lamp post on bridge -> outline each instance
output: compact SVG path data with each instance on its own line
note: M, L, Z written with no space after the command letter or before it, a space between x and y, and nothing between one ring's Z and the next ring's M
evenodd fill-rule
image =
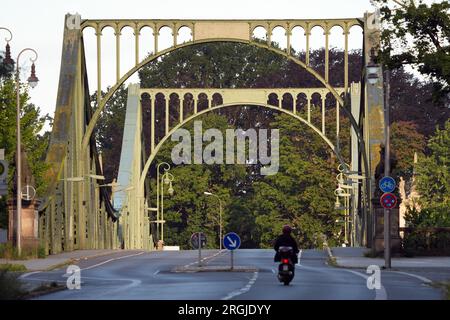
M31 68L31 73L27 81L31 88L35 88L39 80L36 75L35 70L35 61L37 60L38 56L37 52L31 48L26 48L20 51L16 59L15 81L16 89L16 122L17 138L16 161L16 175L17 179L16 184L16 198L17 196L16 215L17 219L16 226L16 244L19 257L21 253L21 213L22 209L21 176L21 138L20 115L20 70L19 63L21 55L29 50L34 54L34 58L30 58L32 63ZM10 34L10 38L5 40L7 43L6 48L5 57L3 60L3 64L8 68L6 69L13 71L14 63L10 56L10 49L9 42L12 38L12 34L10 30L2 27L0 29L8 31Z
M350 220L350 197L352 197L352 192L353 186L347 185L344 176L350 167L346 163L343 169L342 167L343 165L342 163L338 168L339 173L336 177L338 183L338 187L334 193L336 197L335 209L339 210L344 209L344 242L347 247L350 241L350 246L353 246L354 242L353 239L354 235L353 233L354 229L353 227L354 221L354 216L351 221ZM344 198L344 204L342 207L339 199L340 197ZM352 223L352 230L350 230L349 226L350 221ZM350 232L350 237L348 236Z
M170 196L173 195L174 191L172 184L174 177L169 171L171 167L167 162L162 162L157 165L157 217L156 221L157 227L157 233L158 237L161 236L161 241L164 242L164 210L163 206L164 202L164 184L169 186L168 190L167 190ZM163 166L164 172L160 178L160 167Z

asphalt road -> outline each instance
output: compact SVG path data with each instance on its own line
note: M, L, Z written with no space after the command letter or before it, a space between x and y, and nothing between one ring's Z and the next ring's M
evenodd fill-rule
M41 296L35 299L82 299L87 300L102 299L199 300L321 300L375 300L443 299L443 295L441 290L424 283L424 279L412 274L404 274L388 271L381 271L381 288L370 290L367 286L367 276L365 270L336 268L326 265L327 257L325 251L313 250L303 250L296 271L296 275L290 286L283 286L276 278L277 264L273 263L273 250L238 250L235 254L235 265L255 268L259 271L243 272L173 272L176 267L190 265L195 267L198 251L155 252L128 251L78 262L81 272L81 288L77 290L65 290ZM67 280L66 267L55 271L29 274L23 279L27 281L55 281L65 284ZM211 266L222 266L230 264L230 254L226 251L203 251L204 256L213 257L204 262Z

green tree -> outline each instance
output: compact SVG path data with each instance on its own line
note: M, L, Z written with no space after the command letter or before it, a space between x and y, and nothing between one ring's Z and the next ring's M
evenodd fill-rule
M165 228L165 243L180 245L184 248L190 248L189 239L192 233L202 231L207 235L209 248L218 247L219 227L219 210L217 199L208 197L203 194L207 190L219 195L224 204L223 220L225 230L229 230L227 226L229 219L228 205L232 202L232 195L237 194L241 188L239 182L244 180L246 176L246 168L242 165L199 165L193 164L173 166L170 172L174 175L173 187L175 191L172 197L165 196L164 211L164 218L167 222ZM151 205L155 205L156 193L156 164L163 161L171 163L171 152L175 142L168 141L162 147L149 171L151 185L149 197ZM203 130L210 128L217 128L225 135L225 130L231 128L225 117L213 113L200 116L197 121L202 121ZM184 126L193 135L193 121Z
M396 163L392 173L396 178L402 177L407 181L411 180L413 174L414 162L414 153L421 155L425 152L426 141L424 136L417 132L417 125L412 122L403 121L393 122L391 129L391 146Z
M118 174L123 135L125 116L126 112L127 92L126 88L122 85L107 103L97 123L95 130L95 134L98 150L102 153L103 169L103 173L105 177L105 183L110 183ZM97 95L96 91L91 97L92 105L96 105Z
M21 88L20 100L21 106L21 139L23 147L27 155L28 161L35 180L38 197L46 187L45 173L47 166L44 160L49 140L49 132L41 133L46 121L51 120L48 115L40 116L40 108L29 102L28 88L24 84ZM12 191L13 178L15 173L14 166L11 165L15 163L16 145L16 99L15 82L10 79L0 80L0 148L5 148L5 158L11 164L8 178L10 194ZM0 201L1 219L3 225L7 218L6 197L3 197Z
M449 1L445 0L427 5L422 0L416 5L414 0L393 1L396 5L388 0L373 0L380 8L383 23L381 56L384 63L391 69L396 69L405 64L417 67L418 71L432 79L435 90L435 98L441 98L448 99L447 95L450 91L450 44L448 40L450 36L450 18L449 14L450 6Z
M450 121L447 122L443 130L437 129L435 136L430 139L428 143L428 147L431 151L430 156L421 158L419 161L417 168L417 175L418 173L417 184L418 190L421 196L421 200L425 207L442 207L447 209L447 215L450 209Z
M256 217L256 223L259 230L261 247L272 247L272 242L280 232L282 224L289 223L295 227L295 234L302 246L307 247L313 247L322 245L319 241L321 234L326 234L334 244L339 240L339 232L340 226L335 223L339 213L334 210L334 198L333 193L336 187L336 163L330 161L329 148L317 134L297 121L292 121L290 116L283 114L277 116L272 126L280 129L280 169L277 175L263 177L260 181L254 182L253 198L250 206Z

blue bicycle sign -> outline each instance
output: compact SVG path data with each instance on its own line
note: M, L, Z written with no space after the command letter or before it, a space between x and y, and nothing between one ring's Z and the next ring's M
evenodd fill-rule
M387 176L385 177L384 177L380 180L379 185L380 190L384 193L390 193L395 190L396 186L396 182L395 181L392 177L388 176Z

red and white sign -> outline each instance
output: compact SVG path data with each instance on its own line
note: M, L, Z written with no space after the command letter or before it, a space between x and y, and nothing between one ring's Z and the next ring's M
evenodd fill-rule
M397 204L397 198L394 194L390 193L385 193L381 196L380 201L381 205L386 209L390 209L394 208Z

